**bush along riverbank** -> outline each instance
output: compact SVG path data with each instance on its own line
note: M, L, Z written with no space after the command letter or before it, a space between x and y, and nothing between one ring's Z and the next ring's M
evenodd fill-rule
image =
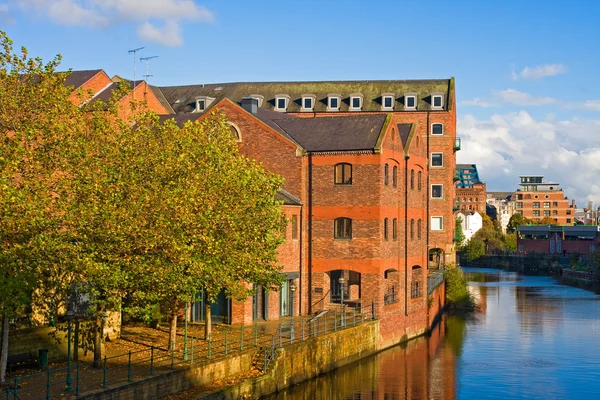
M450 314L466 314L475 311L477 307L474 299L468 289L468 285L467 280L462 270L454 265L449 265L444 272L444 276L446 283L446 298L448 310Z

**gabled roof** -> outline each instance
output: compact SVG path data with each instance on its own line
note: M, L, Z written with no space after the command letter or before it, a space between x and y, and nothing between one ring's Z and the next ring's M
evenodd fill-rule
M302 146L307 151L318 152L331 151L375 150L376 146L386 119L386 114L374 114L368 115L342 116L311 118L301 118L288 116L270 121L281 130Z
M72 71L67 77L65 81L65 86L73 86L74 89L78 89L85 83L91 79L96 75L102 71L102 69L97 69L93 70Z
M275 197L276 201L283 201L283 205L295 205L299 206L302 205L301 200L293 195L289 192L284 189L281 189Z
M301 100L303 95L313 95L316 99L314 106L314 112L327 112L327 95L334 94L341 96L340 112L348 111L350 107L350 94L361 94L363 98L362 111L382 111L382 94L394 94L394 111L404 111L404 94L417 95L417 110L423 111L432 110L431 94L440 94L444 96L443 109L447 110L452 98L452 79L436 79L434 80L388 80L366 81L329 81L307 82L249 82L206 84L196 85L161 87L164 94L173 108L177 113L192 113L195 109L196 96L206 96L215 98L217 102L226 97L235 102L239 102L243 98L254 94L263 96L264 100L260 107L269 110L275 110L275 97L280 94L290 96L287 112L301 112Z

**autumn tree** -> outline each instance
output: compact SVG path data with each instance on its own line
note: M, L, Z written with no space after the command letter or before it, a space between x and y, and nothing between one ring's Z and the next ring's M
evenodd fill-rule
M526 225L531 223L531 221L519 213L514 213L510 218L509 222L507 226L507 233L512 233L516 232L518 226L522 225Z

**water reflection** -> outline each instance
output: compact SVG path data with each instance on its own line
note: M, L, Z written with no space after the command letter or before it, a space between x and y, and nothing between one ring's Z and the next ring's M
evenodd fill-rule
M479 303L479 311L466 321L456 317L445 318L429 338L421 338L396 347L270 397L268 399L551 399L600 399L600 296L578 289L560 285L548 277L527 277L495 270L481 269L467 269L471 292Z

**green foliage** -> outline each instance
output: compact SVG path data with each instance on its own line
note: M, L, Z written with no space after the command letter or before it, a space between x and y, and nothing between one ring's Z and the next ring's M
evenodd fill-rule
M455 234L454 239L457 244L457 245L460 250L464 244L465 238L462 227L462 222L463 222L461 217L457 215L455 219L456 219L455 224Z
M454 266L449 266L444 271L444 275L446 283L446 299L449 305L450 310L458 312L473 311L475 308L475 304L471 294L468 290L468 286L466 278L462 270Z
M516 213L511 216L511 217L507 226L507 233L515 233L519 225L527 225L532 223L532 221L528 219L521 214L517 213Z
M465 257L468 262L471 262L478 259L482 257L486 254L485 249L485 245L484 241L474 235L463 247L463 250L465 254Z
M508 233L504 235L503 236L504 250L507 252L512 253L516 253L517 249L517 238L516 233Z

